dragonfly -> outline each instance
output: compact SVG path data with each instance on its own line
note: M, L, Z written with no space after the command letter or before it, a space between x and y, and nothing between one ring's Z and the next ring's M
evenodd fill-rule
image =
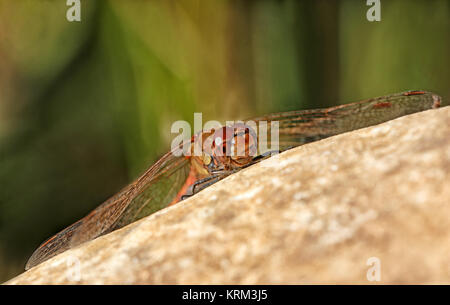
M25 269L29 269L62 252L125 226L166 207L177 203L199 192L205 188L240 170L271 156L272 152L260 152L257 143L260 138L252 127L240 122L198 133L172 149L153 164L138 178L92 211L84 217L43 242L33 253L26 264ZM365 100L353 103L322 109L292 111L271 114L251 119L255 122L278 122L278 153L292 148L339 134L374 125L406 115L426 110L440 107L442 98L435 93L419 90L414 90ZM179 153L187 147L192 151L198 144L202 146L202 153L198 155L193 154L187 155ZM239 149L239 153L229 154L232 148ZM235 144L239 141L244 144L237 148Z

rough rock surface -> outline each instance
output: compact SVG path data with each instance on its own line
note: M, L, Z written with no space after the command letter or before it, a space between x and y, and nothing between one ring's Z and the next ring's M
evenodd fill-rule
M177 205L161 211L124 228L68 251L10 280L8 284L163 284L182 283L186 284L325 283L378 283L368 281L367 273L373 276L380 274L380 283L450 283L450 106L404 117L376 126L344 134L294 149L237 173ZM371 273L378 265L380 273Z

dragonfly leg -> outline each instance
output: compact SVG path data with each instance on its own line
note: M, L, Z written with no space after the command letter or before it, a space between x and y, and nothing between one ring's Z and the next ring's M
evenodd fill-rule
M181 196L181 200L183 200L197 193L207 187L215 183L225 177L225 175L222 175L217 174L204 178L196 181L190 186L185 194Z
M223 176L221 176L217 175L217 176L210 180L202 183L203 184L196 184L194 187L194 194L217 182L223 178L225 177Z
M268 151L260 155L254 157L250 163L245 166L244 167L244 168L259 162L269 157L274 153L278 153L276 154L283 152L280 150L270 150L272 151Z

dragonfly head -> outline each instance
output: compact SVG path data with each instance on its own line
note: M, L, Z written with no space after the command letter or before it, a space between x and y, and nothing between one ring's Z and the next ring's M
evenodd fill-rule
M242 167L250 163L257 154L257 137L253 128L243 123L236 123L229 126L225 126L209 132L203 132L200 138L203 140L201 161L203 165L211 174L223 171L227 171Z

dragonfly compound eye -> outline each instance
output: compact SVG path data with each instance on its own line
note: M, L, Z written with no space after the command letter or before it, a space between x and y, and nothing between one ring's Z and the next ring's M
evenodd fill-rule
M237 123L233 125L234 133L232 138L229 142L231 154L230 156L232 167L241 167L246 165L250 163L257 154L257 136L254 130L251 126L241 123Z
M233 160L240 157L252 157L256 156L257 151L256 146L257 142L257 138L256 134L253 129L249 126L244 124L236 124L234 136L230 142Z

